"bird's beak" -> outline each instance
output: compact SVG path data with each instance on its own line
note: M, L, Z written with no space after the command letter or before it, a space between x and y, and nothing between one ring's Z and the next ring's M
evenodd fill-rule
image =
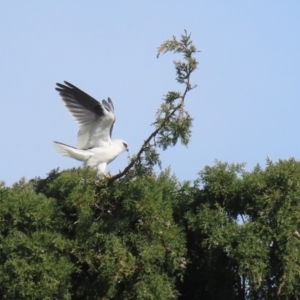
M126 151L129 152L129 150L130 149L126 148Z

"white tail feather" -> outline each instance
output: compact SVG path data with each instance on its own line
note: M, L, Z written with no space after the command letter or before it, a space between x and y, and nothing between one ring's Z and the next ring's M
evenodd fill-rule
M55 145L54 145L56 149L61 155L73 158L80 161L85 161L95 154L88 151L75 148L59 142L55 141L54 140Z

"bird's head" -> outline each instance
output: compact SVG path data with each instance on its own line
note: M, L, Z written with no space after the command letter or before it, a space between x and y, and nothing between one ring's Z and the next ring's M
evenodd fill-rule
M123 140L115 140L115 142L117 142L120 147L121 147L122 151L129 151L128 146L128 144Z

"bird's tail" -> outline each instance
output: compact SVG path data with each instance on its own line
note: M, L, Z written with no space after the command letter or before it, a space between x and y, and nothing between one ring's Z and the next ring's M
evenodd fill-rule
M78 149L74 147L68 145L55 141L54 140L55 145L54 146L59 153L64 156L70 157L80 161L85 161L92 156L93 156L93 153L90 152L85 150Z

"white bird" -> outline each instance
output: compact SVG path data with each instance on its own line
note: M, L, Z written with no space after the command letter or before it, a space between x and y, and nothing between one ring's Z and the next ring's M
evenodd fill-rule
M125 150L128 151L128 146L126 142L120 139L114 140L111 139L112 130L116 119L114 113L114 107L110 97L107 101L103 99L101 103L73 85L68 82L64 81L65 85L58 83L56 89L61 96L66 106L71 113L73 117L80 125L77 141L77 148L55 141L54 141L56 150L61 154L84 162L84 166L89 166L97 169L99 175L105 172L106 166Z

